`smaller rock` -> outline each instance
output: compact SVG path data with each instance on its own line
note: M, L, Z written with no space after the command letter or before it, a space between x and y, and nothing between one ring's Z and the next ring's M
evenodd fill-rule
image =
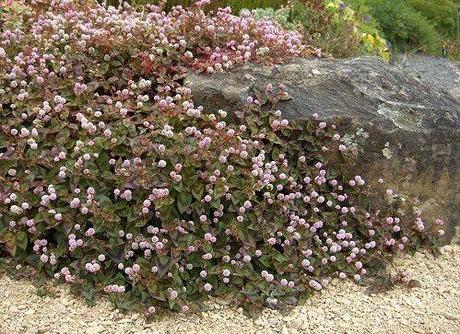
M30 316L34 314L35 312L36 311L32 308L29 309L24 313L29 316Z
M319 75L322 73L320 71L314 68L311 70L311 71L313 75Z

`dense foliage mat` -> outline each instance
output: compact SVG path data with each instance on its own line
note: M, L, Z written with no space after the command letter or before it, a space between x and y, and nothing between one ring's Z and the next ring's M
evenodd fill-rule
M315 53L302 43L299 33L285 31L275 22L254 19L249 13L234 17L227 8L208 15L201 10L206 0L186 9L177 7L165 14L160 7L148 6L138 11L128 7L106 8L88 1L32 1L30 5L13 4L2 9L0 49L0 251L13 257L19 271L27 263L40 274L71 285L92 303L96 292L106 292L119 308L141 308L152 314L158 306L185 311L198 308L209 294L247 305L287 306L326 286L333 277L351 278L359 282L381 269L397 252L414 250L421 245L436 243L440 221L425 223L405 200L381 183L381 189L370 189L362 176L348 176L343 164L353 153L342 144L334 125L320 121L317 114L302 122L287 122L278 108L282 100L289 98L280 87L267 86L266 90L248 97L246 109L230 114L222 110L205 110L195 105L184 74L190 70L215 74L244 62L272 63Z

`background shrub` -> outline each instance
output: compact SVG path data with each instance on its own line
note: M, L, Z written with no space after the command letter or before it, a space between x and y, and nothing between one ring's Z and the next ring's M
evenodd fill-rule
M452 37L456 37L457 32L456 27L457 27L456 16L456 5L455 1L449 0L435 0L437 1L429 0L408 0L408 4L413 8L420 13L434 24L438 33L446 35ZM460 1L457 1L457 5L460 5Z
M349 0L348 2L355 8L359 7L361 12L367 10L381 26L385 38L389 40L397 51L420 51L436 55L441 55L441 46L447 46L450 51L449 57L454 58L458 58L460 54L458 48L460 42L458 33L456 9L460 2L448 0L399 0L395 1L383 0Z
M252 11L256 17L264 17L276 20L283 26L288 29L299 29L304 35L307 42L324 52L338 58L343 57L350 57L362 55L377 55L388 61L389 59L388 47L385 40L380 36L378 24L363 12L354 10L340 1L325 1L321 0L309 1L290 1L289 6L276 10L269 8L262 8Z
M402 0L386 1L388 0L369 0L369 4L372 14L380 24L386 38L392 41L393 45L402 49L418 49L427 52L439 52L441 46L439 36L433 23L432 23L420 13L414 10L406 1Z
M322 0L315 0L313 1L294 1L291 9L290 16L291 20L299 23L303 29L305 35L311 39L310 43L316 45L326 53L341 57L350 57L358 55L359 38L355 33L355 28L353 23L348 20L342 15L338 15L331 10L329 10L328 3Z

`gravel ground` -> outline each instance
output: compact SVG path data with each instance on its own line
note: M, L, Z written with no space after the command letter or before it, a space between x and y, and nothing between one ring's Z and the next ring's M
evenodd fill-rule
M418 54L411 55L400 55L395 58L394 63L402 69L420 79L448 92L455 97L460 100L460 62L451 61L445 58L436 57Z
M396 260L395 267L399 270L408 270L422 286L411 288L398 287L390 291L374 295L367 294L364 287L358 286L350 282L334 281L329 288L313 297L303 304L286 313L265 309L257 319L250 319L244 316L240 309L214 304L211 310L198 315L169 314L150 323L145 322L142 314L134 314L123 315L113 309L107 300L100 300L94 308L86 306L83 300L72 296L65 286L51 287L54 297L39 297L28 280L13 281L4 274L0 279L0 334L33 333L155 333L161 334L192 333L279 333L283 334L328 333L460 333L460 245L449 245L443 247L441 256L435 259L430 255L418 253L414 257L406 256Z

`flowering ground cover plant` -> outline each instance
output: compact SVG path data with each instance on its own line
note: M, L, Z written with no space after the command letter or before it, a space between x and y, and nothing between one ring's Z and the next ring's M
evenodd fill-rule
M29 5L12 4L1 13L0 78L0 252L13 258L19 271L24 263L33 266L38 273L69 284L93 303L96 292L108 294L119 309L140 308L152 315L159 306L181 311L198 309L209 294L247 305L268 305L274 307L295 304L298 300L326 287L333 277L350 278L358 282L379 269L399 251L411 251L422 245L435 243L442 220L425 223L405 202L382 182L382 189L370 189L362 176L348 176L341 163L350 155L333 124L327 124L314 115L308 120L289 123L276 106L288 96L278 87L267 86L265 91L248 97L246 108L230 116L223 110L205 110L195 105L184 75L188 70L218 72L249 61L271 63L314 53L296 32L286 32L277 23L254 19L249 13L237 18L227 8L206 15L201 9L205 0L188 9L177 7L167 13L152 5L137 11L128 6L108 9L89 1L61 1L31 1Z

